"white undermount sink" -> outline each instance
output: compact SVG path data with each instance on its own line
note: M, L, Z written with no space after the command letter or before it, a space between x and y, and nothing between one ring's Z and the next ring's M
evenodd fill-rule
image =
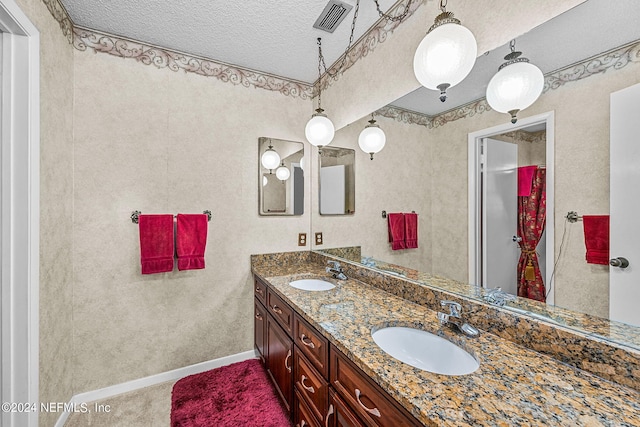
M307 291L326 291L335 288L335 284L324 280L316 279L302 279L290 282L289 285L295 288Z
M428 332L408 327L387 327L373 332L372 336L376 344L384 351L391 356L414 367L434 373L448 375L464 375L472 373L478 369L479 363L473 356L460 347L443 338Z

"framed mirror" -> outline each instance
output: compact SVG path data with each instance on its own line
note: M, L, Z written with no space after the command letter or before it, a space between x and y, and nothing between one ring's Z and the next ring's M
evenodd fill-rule
M319 152L319 211L320 215L349 215L355 213L355 150L351 149L336 147L323 147Z
M304 143L264 137L260 137L258 142L259 146L258 171L259 201L259 214L265 216L303 215L304 211Z

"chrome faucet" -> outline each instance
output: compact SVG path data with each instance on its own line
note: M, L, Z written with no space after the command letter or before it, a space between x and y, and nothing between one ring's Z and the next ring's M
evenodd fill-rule
M326 267L326 272L328 273L332 273L334 278L341 280L347 280L347 276L344 273L341 266L340 266L339 262L331 260L330 259L327 263L333 267Z
M460 304L454 301L442 300L440 303L442 307L449 307L449 314L440 312L436 313L441 324L444 325L450 324L456 326L461 332L470 337L477 337L479 333L478 329L470 325L462 318L461 313L462 308Z

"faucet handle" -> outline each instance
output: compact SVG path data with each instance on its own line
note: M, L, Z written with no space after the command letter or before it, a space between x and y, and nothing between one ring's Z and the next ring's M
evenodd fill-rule
M333 267L335 269L340 269L340 267L341 267L339 262L334 260L328 260L327 263Z
M450 316L456 317L460 317L460 313L462 309L461 305L458 303L453 301L445 300L441 300L440 304L441 304L442 307L448 307L450 311Z

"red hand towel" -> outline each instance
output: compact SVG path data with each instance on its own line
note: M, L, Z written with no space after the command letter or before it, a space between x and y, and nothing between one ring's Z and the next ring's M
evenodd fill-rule
M536 166L525 166L523 167L518 167L518 196L531 196L531 191L532 183L534 174L538 167Z
M178 270L205 269L205 263L204 256L206 245L208 225L208 218L206 214L177 214L177 246Z
M392 245L392 250L406 249L405 236L405 227L404 214L400 213L387 213L388 225L388 229L389 241Z
M174 264L173 258L174 252L174 234L173 215L139 215L139 227L141 258L142 274L152 274L172 271Z
M596 264L609 265L609 215L583 215L583 223L585 239L586 253L586 259L587 263Z
M404 213L405 229L405 240L407 248L418 248L418 215L415 213Z

